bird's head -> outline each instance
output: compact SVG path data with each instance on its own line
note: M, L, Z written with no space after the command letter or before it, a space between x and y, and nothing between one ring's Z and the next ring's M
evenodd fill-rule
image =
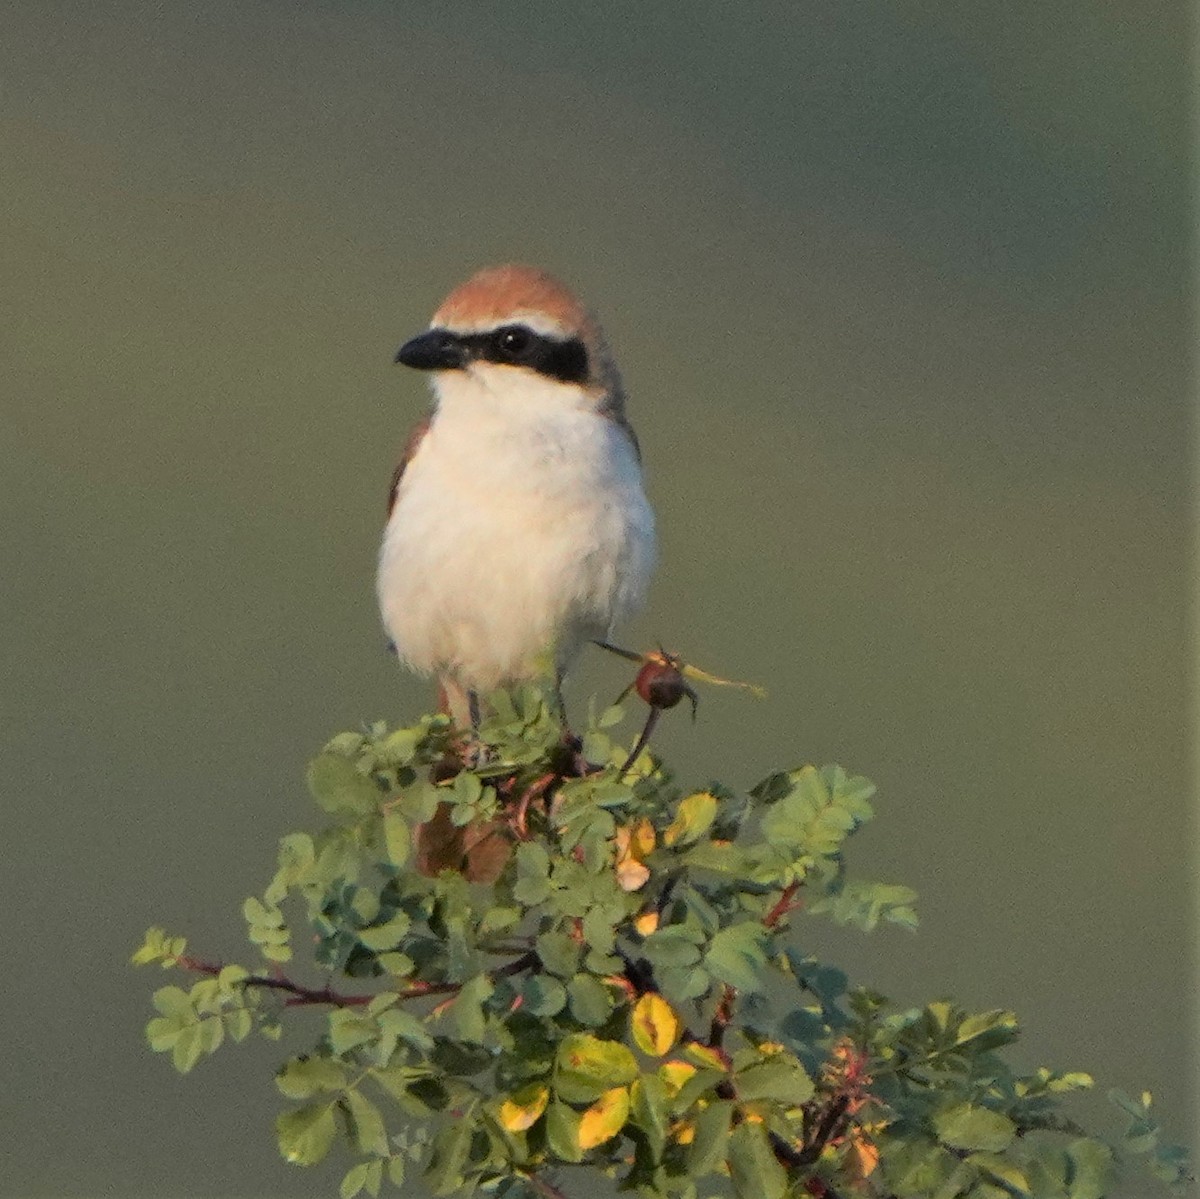
M521 402L536 394L550 401L586 405L619 418L623 408L622 386L599 327L593 316L564 284L542 271L528 266L511 264L483 269L451 292L436 311L429 330L407 341L396 354L397 363L434 373L435 389L442 395L460 390L460 384L503 400Z

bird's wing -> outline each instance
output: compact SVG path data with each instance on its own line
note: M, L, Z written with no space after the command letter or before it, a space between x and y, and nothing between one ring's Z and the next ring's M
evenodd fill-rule
M605 413L606 417L621 430L631 444L637 464L641 465L642 459L639 441L631 425L622 411L618 413Z
M388 512L389 516L394 508L404 474L430 427L432 416L427 416L416 425L409 436L391 478L388 500Z

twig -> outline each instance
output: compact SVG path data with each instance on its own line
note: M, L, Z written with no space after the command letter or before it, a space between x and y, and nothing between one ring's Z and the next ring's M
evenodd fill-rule
M651 707L644 726L634 746L624 764L619 771L618 778L623 778L643 751L661 715L661 708Z
M567 1199L566 1193L557 1187L535 1174L532 1173L525 1175L526 1180L534 1190L546 1199Z
M342 994L327 986L318 989L306 987L284 976L277 977L252 975L240 981L240 985L284 992L288 995L285 1006L300 1006L326 1004L337 1007L366 1006L377 997L369 994ZM396 993L399 1001L437 995L453 995L462 989L462 983L436 983L418 982ZM492 972L493 980L514 975L538 965L537 954L526 950L521 956ZM211 976L219 975L223 966L186 956L177 959L177 964L185 969Z
M527 816L529 807L534 800L541 797L549 787L558 777L556 772L551 771L540 776L523 791L518 801L511 820L512 826L519 839L523 840L527 838L528 834Z
M799 909L803 904L792 904L791 900L801 885L799 881L794 881L784 888L777 902L763 919L763 924L769 929L774 928L779 921L791 912Z
M733 1005L736 994L735 989L729 984L724 985L712 1018L707 1044L714 1049L721 1049L725 1033L733 1014Z
M817 1161L826 1145L844 1133L849 1100L847 1096L843 1094L834 1096L815 1131L812 1140L797 1154L796 1165L811 1165Z
M364 1006L370 1003L375 996L358 994L347 995L334 991L328 985L319 989L306 987L284 976L276 977L260 975L251 975L239 981L240 985L284 992L289 995L285 1006L296 1006L324 1004L340 1007ZM185 956L177 959L177 964L187 970L211 976L219 975L224 966Z

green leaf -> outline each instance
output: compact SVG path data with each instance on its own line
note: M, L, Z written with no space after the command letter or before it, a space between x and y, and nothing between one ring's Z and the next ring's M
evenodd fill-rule
M253 1018L251 1012L242 1008L226 1012L223 1018L229 1035L236 1042L241 1042L253 1029Z
M546 1117L547 1127L547 1141L552 1153L561 1160L569 1162L577 1162L582 1159L583 1151L579 1143L580 1115L565 1103L553 1102L549 1107Z
M151 1049L156 1052L163 1052L172 1048L186 1024L181 1023L176 1017L158 1017L150 1020L146 1027L146 1036Z
M435 1195L445 1195L460 1190L463 1184L463 1172L466 1165L475 1126L474 1119L461 1118L442 1128L434 1138L431 1159L425 1173L426 1181Z
M664 1147L670 1112L670 1101L663 1081L657 1073L643 1073L630 1087L633 1123L640 1129L655 1160L660 1158Z
M550 895L552 888L549 877L549 857L544 847L533 841L520 842L516 852L517 880L513 889L513 898L527 907L542 903Z
M1020 1196L1030 1195L1030 1184L1027 1176L1017 1164L1005 1157L998 1154L979 1152L970 1155L966 1160L996 1181L1010 1189L1008 1193L1014 1193Z
M396 806L412 825L420 824L432 819L442 799L442 793L435 785L425 780L420 780L402 790L396 798Z
M556 1055L555 1088L560 1097L570 1102L591 1103L607 1090L631 1083L638 1075L638 1068L632 1052L623 1044L598 1038L586 1033L569 1034L560 1044Z
M410 830L407 821L395 808L389 808L383 815L383 831L387 857L393 866L402 867L408 859L411 842Z
M747 921L721 929L712 939L705 957L705 966L716 978L740 991L753 992L761 989L763 982L763 972L767 962L766 952L769 934L759 921Z
M887 922L911 930L917 927L918 919L915 909L916 892L908 886L852 881L844 884L841 890L815 900L808 905L810 914L828 914L837 924L852 925L872 932L880 922Z
M382 1064L390 1059L397 1041L402 1041L423 1053L427 1053L433 1048L434 1040L421 1019L409 1011L398 1007L394 1007L380 1013L377 1020L381 1035L378 1056Z
M681 800L671 824L663 831L663 842L666 846L687 845L697 840L712 824L716 816L718 803L717 797L709 792L698 792Z
M345 1008L337 1008L328 1013L330 1047L336 1055L344 1055L350 1050L375 1039L379 1034L379 1025L373 1017L360 1015L355 1009Z
M349 1090L343 1098L352 1120L354 1141L360 1151L382 1157L388 1153L388 1141L383 1119L376 1106L358 1090Z
M547 975L531 975L522 982L521 992L524 1002L531 1013L538 1016L554 1016L563 1010L567 1002L567 990L559 980Z
M182 1074L188 1073L198 1062L205 1052L205 1046L199 1022L182 1027L172 1047L172 1058L175 1069Z
M493 985L487 975L481 974L465 982L447 1011L460 1039L464 1041L479 1043L485 1039L486 1021L482 1006L493 990Z
M781 1055L776 1058L754 1065L736 1075L735 1081L738 1097L743 1100L772 1099L790 1106L799 1106L812 1098L815 1090L814 1084L799 1062Z
M1068 1144L1066 1151L1070 1166L1067 1192L1069 1199L1101 1199L1107 1193L1112 1174L1113 1161L1111 1152L1106 1145L1093 1139L1080 1139Z
M133 965L141 965L159 962L165 968L172 967L184 952L186 947L186 938L170 938L161 927L153 927L148 929L141 947L133 953L130 960Z
M745 1121L735 1128L730 1136L728 1162L737 1199L782 1199L787 1186L787 1174L771 1149L765 1127L760 1123Z
M669 925L653 933L643 942L643 951L647 958L656 969L667 969L693 966L701 960L701 950L696 938L704 936L698 928L694 931Z
M344 1062L324 1057L315 1056L306 1058L295 1058L287 1062L276 1076L276 1084L281 1093L289 1099L298 1100L308 1099L317 1094L340 1091L347 1083L347 1066Z
M536 952L546 972L562 978L571 978L577 972L581 948L580 944L563 932L552 930L538 937L536 943Z
M339 1186L339 1199L352 1199L365 1187L369 1162L360 1162L347 1171Z
M656 969L655 973L663 993L672 1000L680 1003L704 996L711 988L712 978L706 971L694 968L672 969Z
M377 952L389 950L399 945L411 927L411 920L405 912L398 912L384 923L361 929L358 933L358 940L367 948Z
M716 1170L726 1159L728 1149L734 1104L729 1101L714 1101L695 1117L693 1138L686 1151L687 1170L694 1179Z
M307 775L308 786L313 796L321 807L333 814L365 815L378 807L381 796L380 789L371 778L359 772L351 761L332 753L321 753L309 764Z
M405 765L412 762L417 752L417 748L424 736L424 730L417 728L400 728L393 731L379 744L378 751L381 760L391 765Z
M1019 1036L1019 1027L1016 1015L1010 1011L997 1009L968 1017L959 1026L955 1043L960 1046L970 1044L973 1051L992 1050L1013 1042Z
M578 1022L588 1027L596 1027L604 1023L613 1010L614 999L612 990L592 975L580 973L574 976L568 984L567 991L571 1013Z
M842 767L837 765L828 765L821 768L821 774L835 801L851 813L858 822L869 821L873 815L873 809L868 801L876 792L875 784L865 777L848 775Z
M194 1017L194 1011L190 994L176 986L168 986L156 990L152 998L153 1006L165 1016L181 1016Z
M397 1188L403 1187L405 1180L405 1165L404 1158L398 1154L389 1157L387 1164L387 1170L388 1180Z
M968 1102L962 1102L935 1114L933 1120L938 1137L944 1144L957 1149L1001 1152L1013 1142L1017 1130L1013 1121L1003 1114Z
M336 1131L331 1102L309 1105L280 1114L276 1121L276 1128L279 1150L284 1159L293 1164L308 1166L316 1164L326 1156L332 1144Z

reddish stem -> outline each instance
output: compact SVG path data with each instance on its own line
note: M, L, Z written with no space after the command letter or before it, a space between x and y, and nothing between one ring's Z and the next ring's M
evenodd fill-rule
M370 1003L374 995L344 995L327 986L318 989L306 987L284 976L276 977L252 975L240 981L242 986L274 990L286 993L289 997L285 1002L285 1006L296 1006L324 1004L341 1007L363 1006ZM179 957L177 964L188 970L212 976L218 975L223 968L221 965L190 957Z
M726 1030L732 1018L734 1001L736 996L736 992L733 986L724 985L712 1018L707 1044L712 1048L721 1049Z
M554 771L543 774L524 790L519 799L512 817L512 826L519 839L523 840L527 838L528 834L527 816L529 807L534 800L541 797L558 776Z
M366 994L345 994L335 991L328 985L320 989L306 987L284 976L274 977L253 975L241 980L241 985L283 992L288 995L284 1006L300 1006L326 1004L337 1007L354 1007L368 1005L377 996ZM397 993L398 999L405 1000L434 995L455 994L461 989L462 984L417 982ZM528 952L492 973L493 978L508 977L538 964L537 956L532 952ZM212 963L188 956L177 958L177 964L185 969L212 976L218 975L223 968L220 964Z
M567 1199L566 1194L562 1190L535 1174L530 1174L526 1176L526 1181L545 1199Z
M792 904L792 900L800 886L799 881L794 881L784 888L777 902L766 915L763 920L763 924L769 929L774 928L782 918L801 907L800 903Z
M618 779L623 779L645 747L661 715L662 708L651 707L643 728L634 746L618 774Z

